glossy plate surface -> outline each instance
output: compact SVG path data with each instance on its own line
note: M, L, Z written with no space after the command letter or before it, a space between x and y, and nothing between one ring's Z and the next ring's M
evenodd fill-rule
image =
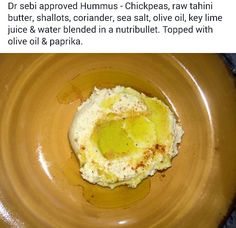
M236 98L234 81L221 60L217 55L205 55L111 54L1 54L0 59L0 209L1 225L37 227L105 227L165 227L216 227L224 217L234 196L236 188L236 151L235 147L236 129ZM157 96L169 105L181 122L185 133L177 157L173 159L173 167L162 173L158 173L145 181L135 190L122 187L114 191L98 187L81 180L78 170L78 164L72 153L67 135L75 111L80 102L87 98L94 86L102 88L117 85L130 86L151 96Z

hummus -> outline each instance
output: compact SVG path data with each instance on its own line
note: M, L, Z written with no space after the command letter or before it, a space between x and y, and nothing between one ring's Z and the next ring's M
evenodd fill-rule
M115 88L109 89L95 89L89 99L79 106L76 113L69 132L69 137L72 147L80 162L80 171L83 178L91 183L112 188L121 185L127 185L134 188L146 177L154 175L157 170L163 170L171 167L171 159L178 154L177 146L181 141L183 133L182 127L177 122L174 115L168 107L161 101L156 98L152 98L129 87L116 86Z

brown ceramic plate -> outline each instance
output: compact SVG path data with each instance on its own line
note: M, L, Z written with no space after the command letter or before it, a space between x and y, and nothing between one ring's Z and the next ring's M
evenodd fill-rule
M234 82L222 61L217 55L204 55L112 54L8 54L2 54L0 59L0 213L2 226L11 225L18 227L180 227L216 227L225 215L233 198L236 187L236 152L235 148L236 124L236 100ZM112 190L91 185L81 179L78 170L78 163L72 154L67 135L77 104L88 97L93 87L111 87L117 85L130 86L151 96L158 96L171 107L181 122L185 132L178 155L173 161L173 167L164 172L147 179L134 190L123 187Z

